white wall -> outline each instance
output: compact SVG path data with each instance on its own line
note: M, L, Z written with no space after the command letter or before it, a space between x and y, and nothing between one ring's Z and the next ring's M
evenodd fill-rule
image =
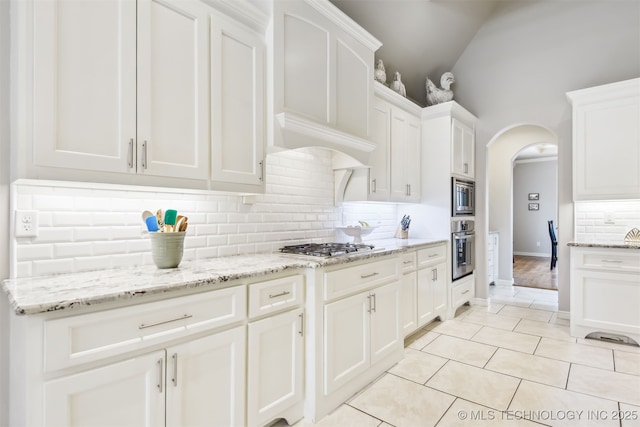
M513 182L513 210L514 214L513 245L514 255L551 257L551 244L547 221L552 220L555 228L557 224L557 158L552 158L518 160L514 161ZM535 193L539 194L539 200L529 200L529 193ZM529 210L529 203L537 203L540 210Z
M456 78L456 100L479 118L476 135L476 180L478 191L477 219L479 276L485 277L487 271L480 271L486 261L486 241L483 236L488 230L488 207L483 199L487 189L487 144L502 130L521 123L539 124L551 130L558 137L559 225L559 259L569 260L567 244L573 237L573 207L571 189L571 110L565 96L568 91L634 78L640 76L640 3L635 0L623 0L614 2L585 0L577 2L542 1L534 2L502 2L492 17L478 32L452 70ZM569 311L569 267L564 260L565 267L559 271L559 284L567 284L559 293L559 310ZM482 296L487 290L477 288L477 294Z
M9 208L9 175L10 161L9 148L10 144L9 123L10 114L9 93L9 42L10 38L9 13L9 1L0 1L0 217L4 218L3 225L0 229L0 280L7 278L9 274L9 232L8 228ZM9 370L8 351L4 350L8 348L9 305L6 298L0 296L0 426L8 425L8 378Z

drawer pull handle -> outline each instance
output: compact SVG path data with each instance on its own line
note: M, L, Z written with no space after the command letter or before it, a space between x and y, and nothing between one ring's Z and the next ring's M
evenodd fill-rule
M468 290L464 290L466 291L462 292L462 295L466 294L470 291Z
M144 323L139 325L139 329L144 329L169 323L181 320L187 319L192 317L194 316L186 314L180 317L168 320L156 322L155 323L145 324Z
M412 261L404 261L403 264L411 264L414 262Z
M428 257L431 258L435 257L439 255L438 253L431 253L433 254L429 254Z
M611 263L622 263L622 261L620 260L613 260L603 259L602 262Z
M362 275L361 276L362 279L369 278L377 275L380 273L375 272L373 273Z
M290 294L290 292L288 291L284 291L277 294L269 294L269 298L275 298Z

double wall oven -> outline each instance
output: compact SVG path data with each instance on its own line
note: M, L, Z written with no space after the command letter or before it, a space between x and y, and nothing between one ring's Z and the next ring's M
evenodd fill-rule
M464 219L475 216L475 182L452 177L452 225L451 229L452 237L452 280L456 280L473 273L475 262L475 242L474 221L470 219Z

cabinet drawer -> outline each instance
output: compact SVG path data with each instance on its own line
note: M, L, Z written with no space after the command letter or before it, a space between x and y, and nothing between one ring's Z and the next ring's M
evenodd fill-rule
M237 286L220 290L134 306L46 321L44 325L44 354L45 370L50 371L89 362L116 355L180 337L234 323L246 318L246 286Z
M396 279L399 275L399 262L397 257L390 258L379 258L369 262L324 272L324 295L325 301L334 299Z
M640 250L633 249L607 250L592 250L588 249L574 248L572 251L572 267L577 268L596 269L616 271L627 271L640 272Z
M434 246L422 249L417 252L418 256L418 268L423 267L446 261L446 244L442 244L440 245Z
M475 286L473 278L470 280L466 280L459 285L454 286L451 290L451 298L452 304L450 305L454 308L457 308L473 298L475 293Z
M294 306L302 305L303 301L303 285L304 279L302 275L290 276L249 285L249 317L254 318Z
M404 253L400 255L401 268L403 273L409 272L415 270L417 265L417 256L416 252L407 252L409 253Z

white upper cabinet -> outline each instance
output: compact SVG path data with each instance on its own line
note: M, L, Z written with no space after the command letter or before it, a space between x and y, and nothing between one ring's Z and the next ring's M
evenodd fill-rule
M223 189L230 183L252 186L258 190L264 184L265 112L265 47L264 38L253 31L218 14L211 13L211 44L210 48L211 68L211 177L215 188ZM252 190L246 187L238 190Z
M579 200L640 198L640 78L630 80L567 93L567 95L573 106L573 199Z
M451 171L452 175L456 175L473 180L475 177L474 165L475 135L473 126L467 125L459 120L452 118L451 123Z
M136 3L129 1L97 2L62 1L33 1L33 39L32 65L33 73L33 161L36 165L95 170L126 172L135 168L132 151L136 136Z
M368 141L371 128L370 117L373 95L374 52L381 44L327 0L307 0L302 1L275 1L273 16L273 43L274 111L277 131L273 141L274 145L289 148L296 148L308 145L319 145L339 150L365 162L368 154L375 146Z
M391 145L390 153L391 175L391 189L390 200L400 202L420 202L420 144L421 140L420 125L420 120L411 114L396 107L392 107L391 124Z
M421 197L421 138L420 107L379 83L374 83L375 94L372 111L372 124L371 141L375 143L376 147L369 157L368 168L354 170L345 188L344 200L359 201L387 201L412 203L419 202Z
M207 61L208 31L206 8L200 1L169 2L153 0L138 0L138 73L137 90L138 94L137 171L144 174L199 179L206 179L208 171L208 65Z
M96 1L52 0L16 3L14 38L12 48L15 56L16 110L19 117L13 133L19 160L16 178L41 178L259 192L264 190L265 106L265 31L268 19L247 2L226 2L206 3L200 0L130 0Z
M208 162L207 105L207 79L208 65L206 61L207 25L203 4L198 1L186 1L171 3L143 0L138 1L90 2L60 0L34 3L34 38L33 61L34 76L33 95L33 157L35 165L110 172L128 172L185 178L206 179Z

